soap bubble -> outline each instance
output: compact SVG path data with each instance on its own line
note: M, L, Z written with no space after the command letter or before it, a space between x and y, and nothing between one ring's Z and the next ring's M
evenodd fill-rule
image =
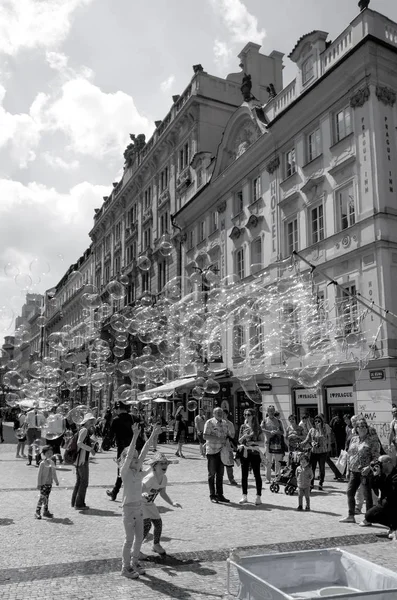
M195 400L191 400L187 402L187 409L190 411L195 411L197 409L198 405L197 401Z
M27 274L18 273L14 278L16 285L22 290L29 290L32 286L33 282L31 277Z
M7 262L4 268L4 272L7 277L14 278L21 273L17 265L13 263L9 262Z
M172 254L173 250L173 246L170 240L170 236L166 234L163 234L161 238L159 243L159 247L160 253L164 256L169 256Z
M137 264L138 268L142 271L147 272L150 270L151 266L151 262L149 258L145 255L141 255L143 256L139 256L137 260Z
M48 262L44 260L38 258L34 258L36 259L32 260L29 266L29 269L31 273L34 277L41 277L47 275L50 271L50 266Z
M125 287L121 283L116 280L113 280L108 283L106 287L106 290L109 294L114 300L122 300L124 297L126 293Z
M192 396L197 400L199 400L203 398L205 393L204 387L196 386L192 389Z

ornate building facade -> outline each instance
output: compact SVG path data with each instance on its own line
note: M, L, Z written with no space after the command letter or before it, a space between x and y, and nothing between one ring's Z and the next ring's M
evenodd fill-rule
M322 381L321 388L301 389L294 382L281 378L269 380L266 376L284 361L282 352L272 356L258 384L267 382L268 391L262 395L266 404L274 403L284 418L292 411L298 414L323 412L328 419L338 412L361 412L370 418L386 443L391 404L397 399L397 361L396 328L369 310L363 320L354 319L361 294L373 308L380 306L396 314L397 226L397 152L396 139L397 117L397 24L366 7L333 42L324 31L313 31L300 38L289 56L297 68L297 77L281 90L274 90L260 112L243 88L244 102L230 117L215 159L206 165L205 177L209 184L190 199L186 197L174 216L184 236L182 270L186 276L211 264L222 278L233 275L243 280L253 279L258 270L268 269L272 280L278 277L280 262L296 252L303 258L302 269L316 269L315 283L319 302L329 306L342 306L346 295L351 298L350 309L354 332L366 331L368 347L363 351L368 360L364 369L353 358L334 374ZM229 327L223 342L223 366L234 371L241 360L238 349L253 339L246 327ZM238 422L244 407L244 390L236 379L229 402Z

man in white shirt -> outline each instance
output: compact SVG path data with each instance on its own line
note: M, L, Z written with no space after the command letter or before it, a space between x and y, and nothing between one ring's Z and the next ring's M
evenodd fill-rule
M214 417L206 421L204 428L204 432L203 436L206 441L206 452L208 468L208 481L210 493L210 498L211 502L216 503L223 502L227 503L231 501L226 499L223 494L223 484L224 466L221 459L221 448L226 445L229 430L227 423L223 418L223 411L221 407L216 407L213 412Z
M32 463L32 456L33 444L36 440L41 438L41 429L44 425L46 420L44 415L41 411L40 413L37 408L33 408L27 412L25 421L25 425L27 429L26 434L27 441L28 447L28 460L27 464L29 467ZM39 460L40 454L36 455L36 464L39 464Z

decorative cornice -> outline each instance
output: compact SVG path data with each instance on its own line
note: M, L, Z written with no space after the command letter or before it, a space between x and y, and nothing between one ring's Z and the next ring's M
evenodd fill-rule
M222 213L225 212L227 206L227 202L225 201L223 202L217 206L217 209L218 213Z
M389 106L393 107L396 101L396 92L392 89L388 87L384 86L377 86L376 89L376 95L379 101L380 101L387 106Z
M358 90L351 96L350 101L350 105L353 109L354 108L362 107L369 98L370 96L370 89L368 85Z
M277 156L269 162L266 166L266 170L269 174L273 174L277 169L280 165L280 160L279 156Z

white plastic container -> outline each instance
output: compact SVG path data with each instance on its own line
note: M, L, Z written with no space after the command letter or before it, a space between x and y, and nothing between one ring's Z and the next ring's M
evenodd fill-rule
M397 600L397 573L377 565L338 548L317 550L242 557L228 559L228 591L231 595L231 575L237 569L239 591L235 597L241 600L317 600L324 598L331 600Z

